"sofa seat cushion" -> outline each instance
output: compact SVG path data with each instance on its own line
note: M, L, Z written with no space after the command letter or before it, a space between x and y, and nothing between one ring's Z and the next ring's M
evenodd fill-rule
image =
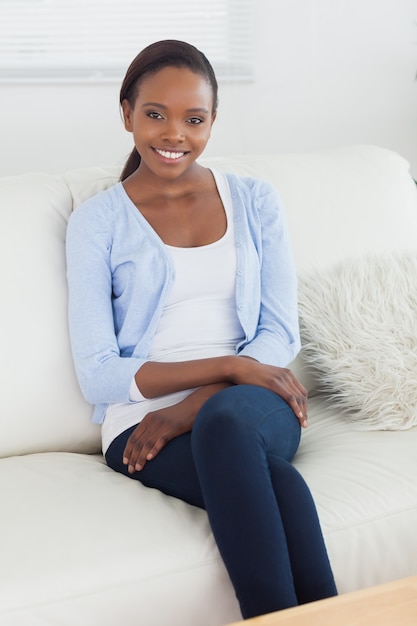
M0 460L0 490L2 494L1 573L0 623L15 626L60 624L70 626L114 626L118 624L142 624L148 626L160 626L166 622L167 611L172 617L170 626L201 623L201 611L208 615L203 624L215 626L241 618L231 585L209 528L207 517L204 511L141 485L109 469L101 456L69 453L41 453Z
M310 426L304 431L300 447L295 460L295 464L309 485L318 508L320 519L338 587L340 593L347 592L415 574L417 570L417 492L416 469L417 427L404 431L363 431L356 425L343 419L338 409L328 404L320 394L309 400Z
M1 574L0 622L12 626L32 624L71 626L113 626L120 623L161 626L171 614L170 626L220 626L241 618L234 593L213 539L205 512L113 472L105 464L102 457L68 453L43 453L0 460L0 487L2 495ZM317 396L310 401L310 425L303 435L295 463L311 488L315 499L339 590L345 592L409 575L417 572L417 487L415 479L415 451L417 447L417 429L393 432L360 432L343 420Z

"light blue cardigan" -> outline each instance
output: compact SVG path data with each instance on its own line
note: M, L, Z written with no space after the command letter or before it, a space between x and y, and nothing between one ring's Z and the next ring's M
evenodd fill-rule
M126 194L119 182L113 187L91 198L78 207L70 217L67 232L67 270L69 293L69 326L75 368L81 389L87 401L95 405L92 422L102 423L108 403L129 403L130 385L135 374L147 358L149 347L159 321L166 297L174 278L174 267L166 247ZM232 197L237 258L236 301L238 315L246 338L237 348L237 353L250 356L264 363L285 366L294 358L300 347L296 298L296 278L283 211L274 187L263 181L226 174Z

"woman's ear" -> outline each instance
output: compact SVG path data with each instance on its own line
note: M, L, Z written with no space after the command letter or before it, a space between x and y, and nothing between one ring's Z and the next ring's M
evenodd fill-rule
M132 132L133 128L132 120L133 114L133 110L128 100L124 99L121 104L125 129L130 132Z

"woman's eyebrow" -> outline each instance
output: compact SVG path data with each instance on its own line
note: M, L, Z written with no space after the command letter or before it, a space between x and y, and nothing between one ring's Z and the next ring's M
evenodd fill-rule
M207 109L203 107L197 107L188 109L187 108L187 112L190 113L209 113L208 109Z
M142 109L144 107L152 106L154 107L166 109L167 107L164 105L160 103L154 102L147 102L142 105Z
M187 113L209 113L208 109L207 109L203 107L194 107L186 110ZM165 109L166 111L167 107L166 106L160 103L154 102L147 102L142 105L142 108L148 107L150 106L158 108Z

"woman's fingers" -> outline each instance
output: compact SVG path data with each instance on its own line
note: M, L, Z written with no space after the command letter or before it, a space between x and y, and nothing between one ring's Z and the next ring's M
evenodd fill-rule
M252 384L261 386L269 389L284 399L290 406L299 420L302 427L307 427L307 391L296 378L290 369L260 363L252 358L243 356L238 358L235 363L237 367L233 377L235 384Z
M155 438L149 430L145 417L143 421L138 425L129 438L124 451L123 458L123 463L128 466L128 472L133 473L136 471L140 471L144 466L147 460L150 460L155 454Z
M299 390L300 394L298 397L298 402L300 409L299 414L296 416L299 418L301 426L305 428L308 426L308 392L300 382L294 377L296 385Z
M307 399L308 395L307 391L295 377L291 370L283 368L278 377L278 386L282 388L277 390L277 393L283 397L293 410L300 423L303 428L307 427L308 423L307 406Z
M130 436L126 445L123 456L123 463L128 466L128 472L131 473L142 470L147 461L152 460L162 449L166 444L171 439L181 432L177 423L167 418L170 410L166 409L147 414Z

